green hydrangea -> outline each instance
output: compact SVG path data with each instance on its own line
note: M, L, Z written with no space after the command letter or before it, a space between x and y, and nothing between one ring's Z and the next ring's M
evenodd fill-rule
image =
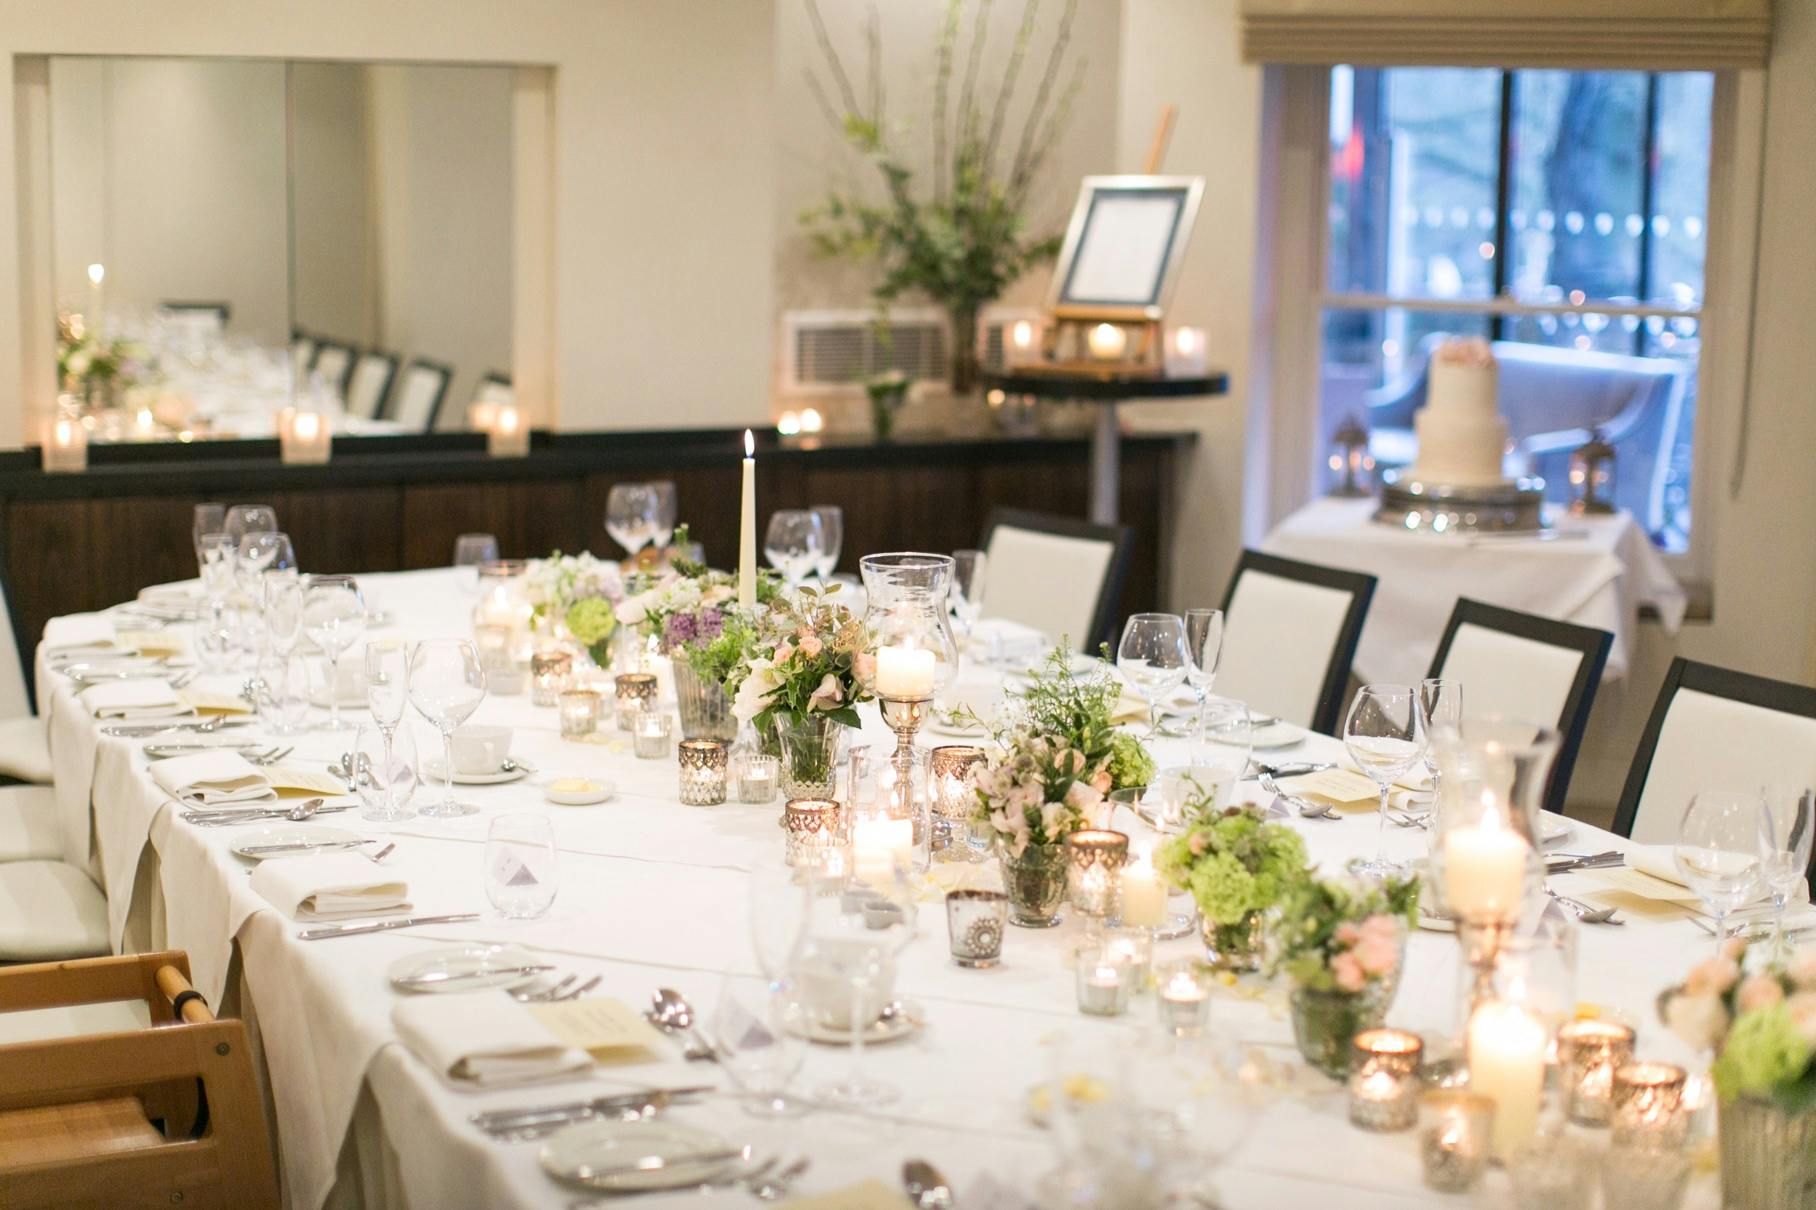
M1156 763L1141 741L1133 733L1118 730L1112 738L1107 768L1111 775L1113 790L1151 785L1157 771Z
M1190 831L1162 845L1156 854L1156 869L1174 885L1189 892L1207 918L1221 925L1234 925L1250 912L1265 911L1275 906L1307 876L1306 846L1297 832L1283 824L1269 823L1253 808L1236 808L1202 817Z
M578 600L568 609L564 621L569 631L577 641L590 648L609 637L617 625L614 609L611 602L603 598L591 597Z
M1787 1006L1781 1002L1739 1015L1711 1072L1721 1098L1729 1101L1742 1094L1770 1095L1784 1092L1809 1074L1813 1046L1797 1025Z

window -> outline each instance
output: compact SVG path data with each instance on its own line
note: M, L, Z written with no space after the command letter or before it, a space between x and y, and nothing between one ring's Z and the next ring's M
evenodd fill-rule
M1363 416L1383 464L1404 464L1412 459L1411 408L1422 396L1422 367L1441 334L1481 336L1501 343L1502 395L1520 469L1546 477L1549 496L1565 499L1568 454L1597 426L1617 447L1617 496L1661 547L1676 552L1688 548L1714 86L1711 74L1339 66L1330 76L1328 250L1322 306L1321 426L1328 434L1349 415Z

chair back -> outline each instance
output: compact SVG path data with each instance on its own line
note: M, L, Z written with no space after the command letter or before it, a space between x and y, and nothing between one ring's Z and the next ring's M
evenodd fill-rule
M1244 550L1224 598L1225 625L1222 651L1213 693L1245 702L1254 711L1321 732L1335 733L1340 720L1356 646L1376 582L1375 577Z
M470 404L494 404L505 405L514 404L516 400L514 388L510 377L497 371L488 371L478 380Z
M1791 684L1679 658L1673 660L1635 754L1615 816L1614 831L1641 843L1675 843L1680 820L1693 795L1704 790L1771 788L1786 794L1816 786L1816 688Z
M409 431L433 432L451 377L451 368L419 358L413 360L406 369L385 413L385 418L397 423Z
M1549 811L1562 812L1569 782L1613 637L1610 633L1460 598L1454 608L1427 674L1460 682L1464 714L1478 716L1494 715L1556 726L1561 740L1543 805Z
M203 341L223 335L229 323L231 308L228 302L166 300L158 308L160 318L168 325L182 331L191 341Z
M1004 618L1039 630L1055 643L1065 638L1075 650L1090 651L1099 643L1111 639L1112 614L1126 578L1133 531L1127 526L1104 525L1022 510L997 508L990 515L981 544L986 556L982 609L983 617Z
M0 719L20 718L33 714L32 701L25 672L25 653L21 650L14 626L10 598L4 574L5 560L0 556Z
M290 362L293 380L299 387L305 383L308 372L317 352L318 344L315 338L299 330L292 333L290 345Z
M325 341L318 344L314 357L309 366L309 373L320 376L325 385L341 397L345 397L348 379L353 366L353 353L350 347Z
M397 372L398 360L396 356L375 351L367 351L360 355L350 377L345 403L347 414L362 419L374 419L379 415Z

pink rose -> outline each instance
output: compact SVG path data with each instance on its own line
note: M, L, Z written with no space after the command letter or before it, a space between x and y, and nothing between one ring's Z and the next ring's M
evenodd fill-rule
M862 651L853 656L852 664L853 672L859 682L867 684L874 679L876 663L874 655Z
M1730 1024L1727 1011L1719 996L1714 994L1678 994L1667 1000L1663 1014L1668 1030L1695 1049L1712 1049L1719 1045Z
M1331 972L1335 983L1340 990L1353 993L1361 991L1366 982L1366 975L1362 965L1353 952L1345 952L1337 955L1330 961Z
M1692 995L1720 995L1733 987L1740 977L1740 970L1736 961L1728 956L1706 960L1691 968L1684 982L1685 991Z
M1785 994L1777 978L1764 974L1756 974L1743 981L1736 992L1736 1008L1738 1012L1746 1012L1776 1004L1785 1000Z
M786 662L794 654L794 648L785 640L776 647L773 658L773 662L778 665Z
M1788 973L1791 980L1799 989L1807 991L1816 991L1816 947L1805 947L1797 952L1789 964Z
M800 652L809 659L817 657L823 649L823 642L816 636L810 634L801 638L798 645Z
M1397 945L1400 936L1401 922L1394 917L1378 914L1367 917L1361 924L1361 931L1364 936L1376 938L1384 942Z
M1397 945L1372 936L1365 936L1351 952L1366 972L1373 976L1384 976L1392 972L1398 964L1399 954Z
M1204 834L1194 832L1188 839L1188 847L1194 856L1202 856L1208 847L1208 839Z
M1107 769L1101 769L1089 779L1089 784L1101 795L1108 794L1113 787L1113 777Z
M1802 991L1791 996L1787 1002L1787 1007L1795 1024L1812 1045L1816 1045L1816 992Z
M1337 944L1346 947L1354 946L1361 938L1361 930L1355 922L1345 921L1338 925L1334 931L1334 939Z

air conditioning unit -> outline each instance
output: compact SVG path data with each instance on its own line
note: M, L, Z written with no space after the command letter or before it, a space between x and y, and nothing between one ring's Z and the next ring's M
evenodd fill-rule
M783 392L789 396L840 395L854 393L861 378L899 368L911 382L944 381L948 374L950 325L945 312L935 308L894 308L889 312L888 339L884 341L874 325L874 312L867 310L796 310L783 313ZM989 308L979 322L981 365L987 373L1004 368L1005 329L1019 319L1040 317L1039 310L1024 308Z

